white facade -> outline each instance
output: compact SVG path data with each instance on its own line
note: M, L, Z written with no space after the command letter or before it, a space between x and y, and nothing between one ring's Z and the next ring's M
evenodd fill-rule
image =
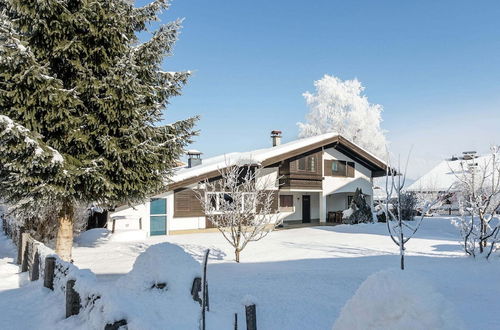
M322 189L280 189L276 183L272 189L279 189L279 195L293 195L293 208L280 211L281 218L286 222L301 221L303 217L302 202L304 196L310 196L310 220L326 221L328 212L341 211L348 208L349 196L353 196L357 188L361 188L370 205L373 199L372 174L370 170L332 147L322 151L322 161L327 160L341 160L355 163L354 177L341 177L325 176L323 171ZM140 229L145 231L149 236L151 226L150 199L141 204L130 207L122 207L111 213L108 228L111 228L113 220L115 223L115 230ZM177 231L193 229L204 229L206 225L205 217L174 217L174 192L170 191L163 194L151 197L165 199L166 205L166 233ZM262 169L262 176L257 179L263 187L269 187L268 182L277 182L279 170L276 166ZM187 188L195 188L194 184Z

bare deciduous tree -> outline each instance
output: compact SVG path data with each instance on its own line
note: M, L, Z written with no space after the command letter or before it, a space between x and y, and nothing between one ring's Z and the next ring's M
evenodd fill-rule
M460 171L452 171L458 180L454 188L457 192L457 196L461 215L459 223L460 225L464 248L467 254L475 257L478 252L488 258L495 250L497 245L500 241L500 219L494 215L500 212L500 171L499 146L491 147L491 155L480 159L473 157L463 160L460 164Z
M390 159L387 155L387 164L385 188L386 199L379 204L386 216L386 222L389 233L392 240L399 248L400 256L400 267L403 271L405 267L405 244L413 237L420 227L425 215L430 208L440 201L437 199L432 202L426 202L421 215L418 219L409 223L404 220L404 212L402 212L402 200L405 194L404 189L406 179L406 175L409 159L409 154L403 171L402 172L399 160L397 168L393 168L390 163ZM395 205L390 205L393 195L396 199Z
M234 249L236 262L240 262L240 252L246 247L249 242L260 240L272 231L282 222L277 211L278 197L276 189L278 178L265 174L260 164L247 164L239 166L229 166L219 171L220 177L215 180L208 180L198 183L197 196L200 201L205 215L212 222Z

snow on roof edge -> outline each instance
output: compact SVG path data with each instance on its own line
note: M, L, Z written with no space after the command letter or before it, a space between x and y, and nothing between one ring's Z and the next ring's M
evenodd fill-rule
M230 166L245 160L249 163L261 163L267 159L284 154L297 149L337 136L343 137L335 132L323 134L294 140L277 146L253 150L246 152L236 152L226 153L216 156L204 159L201 164L190 168L186 167L178 168L170 179L170 183L179 182L188 179ZM362 147L344 137L348 141L375 159L384 164L385 162Z

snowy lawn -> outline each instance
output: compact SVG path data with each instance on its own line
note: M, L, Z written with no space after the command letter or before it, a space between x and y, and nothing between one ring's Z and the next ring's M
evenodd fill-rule
M10 239L8 239L1 231L0 236L0 329L53 329L57 321L64 318L64 300L52 294L50 290L40 286L40 283L33 283L29 282L28 273L19 273L19 268L15 261L18 252Z
M149 246L161 242L171 242L180 245L199 261L206 247L212 249L208 272L211 311L208 316L209 329L231 328L233 313L238 312L241 326L244 319L242 300L248 295L253 296L257 304L257 316L259 329L331 329L342 308L368 276L380 270L399 267L398 250L387 235L385 224L350 225L313 227L275 231L261 241L249 244L242 254L240 264L235 263L233 251L219 233L210 233L142 238L133 242L134 233L118 233L111 235L103 230L95 230L83 234L77 241L78 246L73 251L76 266L83 268L88 268L97 274L99 281L110 284L131 270L136 257ZM500 315L497 311L499 305L500 287L500 260L496 255L489 262L464 257L460 246L458 232L446 218L429 218L424 221L419 232L407 245L406 268L424 277L448 302L465 324L467 329L496 329L500 323ZM159 313L162 307L157 305Z

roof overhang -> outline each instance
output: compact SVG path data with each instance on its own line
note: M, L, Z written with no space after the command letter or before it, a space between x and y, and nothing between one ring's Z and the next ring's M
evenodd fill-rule
M385 163L376 157L367 152L360 147L341 136L337 135L304 147L298 148L289 152L269 158L261 163L264 166L269 166L305 153L312 152L319 149L332 147L339 151L360 164L372 171L372 176L375 177L385 176L387 167Z
M300 155L317 151L326 148L332 147L339 151L368 169L372 172L372 177L378 177L385 176L387 168L387 165L382 161L376 157L338 134L320 141L288 151L278 155L270 157L261 161L261 165L264 167L269 167L278 164L283 161ZM220 171L222 169L213 170L188 178L174 182L168 185L168 190L175 190L181 188L212 178L220 176Z

